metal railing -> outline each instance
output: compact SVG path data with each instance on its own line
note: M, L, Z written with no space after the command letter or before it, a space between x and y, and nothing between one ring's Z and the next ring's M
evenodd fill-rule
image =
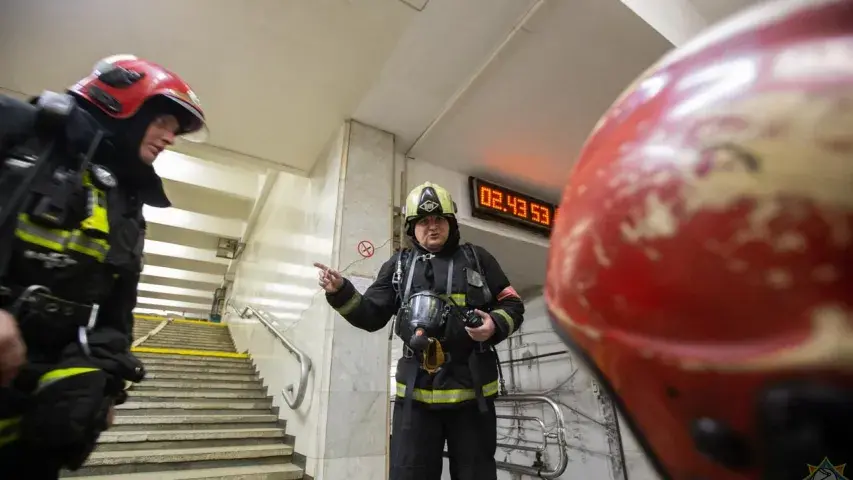
M557 479L564 473L568 465L568 445L565 432L565 419L559 404L549 397L544 395L509 394L496 397L496 403L541 403L550 407L554 413L557 425L549 432L543 420L537 417L518 415L497 415L497 418L538 423L542 431L543 441L534 446L499 443L496 445L501 448L533 452L537 454L537 465L530 466L504 462L496 462L499 469L545 479ZM549 445L549 440L554 440L558 448L559 460L553 468L548 468L547 464L541 463L540 458Z
M297 409L302 404L307 388L308 377L312 367L312 363L309 357L300 349L294 345L292 341L284 336L272 323L268 317L273 317L273 315L258 310L250 306L239 308L229 300L228 305L233 308L240 317L245 319L253 317L259 320L296 358L300 365L300 372L298 384L295 386L291 383L281 390L281 394L288 406L292 409Z

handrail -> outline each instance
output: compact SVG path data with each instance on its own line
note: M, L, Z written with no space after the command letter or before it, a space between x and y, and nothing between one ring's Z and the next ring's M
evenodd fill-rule
M540 468L504 462L496 462L499 469L545 479L557 479L564 473L568 465L568 444L565 433L565 418L559 405L547 395L509 394L495 397L495 402L535 402L547 404L554 412L556 420L556 432L547 432L543 421L535 417L531 417L507 415L499 415L498 418L507 418L534 421L538 422L543 431L543 441L538 448L524 446L499 444L499 447L509 448L540 453L544 452L547 447L549 438L556 438L559 454L559 461L555 467L544 471L545 465Z
M240 309L229 300L228 305L232 307L241 318L249 318L253 316L259 320L297 359L300 365L300 373L299 382L296 387L291 383L281 390L281 394L289 407L293 409L299 408L303 401L307 388L308 376L312 367L312 363L309 357L280 332L275 328L267 317L272 315L258 310L253 307L248 305ZM296 392L294 396L294 389Z
M161 321L158 325L143 336L136 340L131 343L131 348L137 347L158 333L175 319L171 317L168 317ZM134 382L129 381L125 381L124 386L125 391L129 390L134 386Z
M171 317L167 317L157 325L154 329L150 330L147 334L134 341L130 347L137 347L161 331L164 328L175 319Z

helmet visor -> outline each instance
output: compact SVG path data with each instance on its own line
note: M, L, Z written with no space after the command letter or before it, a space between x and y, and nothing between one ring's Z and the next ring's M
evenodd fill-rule
M204 143L209 138L209 133L204 116L196 106L177 95L167 94L166 97L174 102L179 108L179 120L181 127L179 134L182 139L195 143Z

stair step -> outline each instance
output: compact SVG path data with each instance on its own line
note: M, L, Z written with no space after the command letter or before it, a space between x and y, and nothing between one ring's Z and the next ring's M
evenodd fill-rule
M205 345L213 347L226 348L233 350L235 345L231 342L228 342L216 340L200 340L196 339L190 340L173 340L169 338L161 338L156 335L142 343L142 346L154 347L155 346L162 346L162 348L179 348L188 349L194 345Z
M191 380L199 381L246 382L259 381L259 374L206 374L200 373L190 376ZM145 381L152 380L180 380L187 379L188 375L177 372L154 372L148 371Z
M200 414L221 415L239 414L250 415L264 415L270 413L272 407L260 408L238 408L232 407L219 409L217 408L191 409L157 408L153 408L160 403L171 403L169 402L151 402L147 404L150 408L145 408L117 411L116 414L121 416L172 415Z
M230 366L228 365L219 366L213 365L190 365L172 364L167 362L156 364L145 363L146 371L152 373L162 372L175 373L180 373L188 375L197 374L226 374L230 375L255 374L255 369L251 364Z
M148 338L150 341L157 340L176 342L189 342L212 343L223 343L232 344L233 342L230 337L226 336L208 337L192 337L188 336L186 337L164 334L162 332Z
M73 472L68 476L78 476L86 474L123 474L127 473L184 470L196 468L229 466L234 462L252 465L260 463L272 463L285 464L292 454L292 447L281 444L275 445L256 445L156 450L112 451L94 451L84 467L77 472Z
M214 334L206 334L194 332L190 333L172 332L165 330L160 330L153 338L172 338L188 340L222 340L231 341L231 336L226 332Z
M129 401L118 407L112 429L101 435L97 447L84 467L75 472L64 472L61 476L93 480L185 480L200 479L239 480L294 480L303 478L303 470L289 462L294 450L284 443L285 430L250 358L217 357L212 353L237 352L229 331L221 327L172 323L140 345L154 351L163 349L210 351L210 355L185 355L174 353L133 352L145 365L149 376L131 388ZM151 321L151 327L139 323L134 330L135 338L142 338L160 323Z
M272 402L269 398L261 400L255 399L235 399L231 400L201 399L178 401L150 401L144 397L136 398L131 390L129 400L125 403L116 407L117 414L122 415L152 414L159 415L166 414L168 410L176 410L179 414L183 410L193 410L211 414L210 410L262 410L267 414L272 407Z
M114 427L134 426L134 429L126 428L122 430L139 430L141 425L151 429L155 427L159 430L170 430L179 425L191 426L195 428L201 425L243 424L241 428L246 428L246 424L253 424L264 423L275 424L278 419L276 415L269 413L267 414L200 414L166 415L117 415L114 421ZM116 431L121 431L116 427Z
M133 354L144 362L148 360L185 360L210 362L229 363L248 363L250 362L249 358L242 358L220 357L209 355L190 355L178 353L161 353L137 352Z
M208 389L231 390L256 390L263 389L262 383L257 380L242 382L235 381L227 382L204 380L198 380L192 379L174 380L150 380L146 379L134 386L134 391L142 390L163 389Z
M193 335L212 335L229 334L229 330L226 328L205 328L205 326L199 327L189 326L177 326L173 324L165 326L162 332L173 333L181 333Z
M162 471L143 473L131 473L112 475L103 475L75 477L81 480L196 480L200 479L215 480L293 480L302 479L304 474L302 469L292 464L259 465L253 465L234 467L226 467L194 470Z
M189 328L202 330L205 329L227 329L226 324L209 322L205 321L201 322L191 320L177 319L167 326L173 328Z
M87 461L87 466L104 465L116 465L132 463L166 463L211 460L223 460L247 458L260 458L274 456L288 456L292 454L292 447L288 445L264 445L183 449L163 450L147 450L104 452L94 452Z
M188 332L178 331L172 331L165 329L158 332L156 336L188 338L212 338L221 339L225 338L230 340L231 336L227 331L209 332L196 332L192 331Z
M162 359L164 360L143 360L146 371L156 372L173 371L177 368L187 372L192 371L191 369L203 368L205 370L197 373L226 373L222 370L230 370L229 374L252 374L256 373L253 363L242 363L240 362L228 363L207 362L200 360ZM214 371L206 372L207 369L217 369Z
M179 332L166 330L162 330L155 335L157 337L179 338L186 339L224 339L231 340L231 336L226 332L213 333L199 332Z
M149 342L158 341L172 343L211 343L234 344L230 337L178 337L167 335L158 334L151 336L148 340Z
M135 386L129 394L133 397L138 398L147 397L145 398L174 399L190 399L194 398L227 399L262 399L267 397L266 393L263 389L243 390L217 390L211 389L197 390L175 389L164 389L150 390L140 389Z
M217 439L252 438L283 438L284 434L281 428L245 428L241 429L203 430L199 431L183 430L161 430L117 432L107 431L102 433L98 441L100 443L130 443L150 441L210 440Z
M151 359L142 361L148 371L170 371L162 368L179 368L190 369L202 367L206 368L224 370L238 370L231 373L255 373L254 366L251 362L234 362L230 363L206 362L202 360L163 359ZM223 373L220 370L216 373Z
M155 379L147 378L141 382L136 384L134 388L141 388L147 390L154 388L178 388L191 389L202 388L222 390L250 390L259 388L263 388L263 383L259 380L248 380L244 381L234 380L227 381L219 380L205 380L187 376L187 377L175 379Z
M142 347L168 349L199 350L219 352L236 353L234 347L226 344L212 345L193 343L179 344L175 343L147 341L138 346Z
M212 360L208 357L186 357L182 358L139 358L145 366L146 371L151 367L198 367L221 368L229 368L233 369L238 368L254 370L254 365L245 358L239 358L223 359L219 361Z
M205 328L179 326L173 323L164 327L163 332L185 332L193 334L214 335L228 334L230 333L228 328Z
M159 449L177 449L240 445L281 444L284 438L284 431L280 428L246 428L242 429L175 430L164 430L105 432L98 439L98 451L118 451L138 449L150 450Z

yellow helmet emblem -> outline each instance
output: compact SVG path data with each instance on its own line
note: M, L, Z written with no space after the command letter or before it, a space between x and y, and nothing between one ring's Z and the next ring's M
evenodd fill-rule
M429 182L425 182L411 190L406 200L405 210L406 222L408 223L418 218L430 215L437 215L454 217L456 212L456 206L449 192L441 186Z

